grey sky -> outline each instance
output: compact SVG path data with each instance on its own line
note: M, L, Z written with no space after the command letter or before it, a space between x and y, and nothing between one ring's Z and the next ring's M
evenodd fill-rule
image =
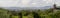
M55 2L59 7L60 5L60 0L56 0L57 1L54 0L0 0L0 7L40 7L49 6L53 5L54 1L55 1Z

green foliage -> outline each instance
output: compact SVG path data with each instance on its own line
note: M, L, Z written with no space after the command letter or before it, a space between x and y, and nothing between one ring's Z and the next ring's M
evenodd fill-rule
M60 10L56 11L58 12L52 13L53 12L52 9L48 9L43 11L39 9L37 10L22 10L18 13L22 13L22 17L25 18L35 18L33 16L38 14L38 16L42 18L60 18ZM19 16L17 12L11 12L10 10L9 14L7 14L7 12L8 10L1 8L0 9L0 18L9 18L9 16L12 15L11 17L14 18L18 18ZM10 15L10 12L12 13ZM32 13L35 12L34 14ZM35 14L36 12L37 14Z
M12 18L19 18L19 16L12 16Z
M0 8L0 18L9 18L9 15L7 14L7 10L2 8Z

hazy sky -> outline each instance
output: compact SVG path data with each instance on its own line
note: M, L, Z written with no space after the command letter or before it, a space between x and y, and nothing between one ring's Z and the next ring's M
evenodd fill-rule
M60 0L56 0L57 1L54 0L0 0L0 7L40 7L49 6L53 5L54 1L55 1L55 2L59 7L60 5Z

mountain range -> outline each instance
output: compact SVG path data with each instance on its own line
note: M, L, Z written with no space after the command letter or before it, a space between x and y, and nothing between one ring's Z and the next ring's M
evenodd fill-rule
M41 9L42 10L52 8L51 6L45 6L43 7L4 7L5 9L12 10L30 10Z

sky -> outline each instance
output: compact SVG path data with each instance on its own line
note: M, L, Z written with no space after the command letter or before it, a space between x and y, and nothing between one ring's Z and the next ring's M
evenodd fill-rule
M60 6L60 0L0 0L0 7L42 7L47 6L51 6L55 3L54 2L58 5L56 6Z

